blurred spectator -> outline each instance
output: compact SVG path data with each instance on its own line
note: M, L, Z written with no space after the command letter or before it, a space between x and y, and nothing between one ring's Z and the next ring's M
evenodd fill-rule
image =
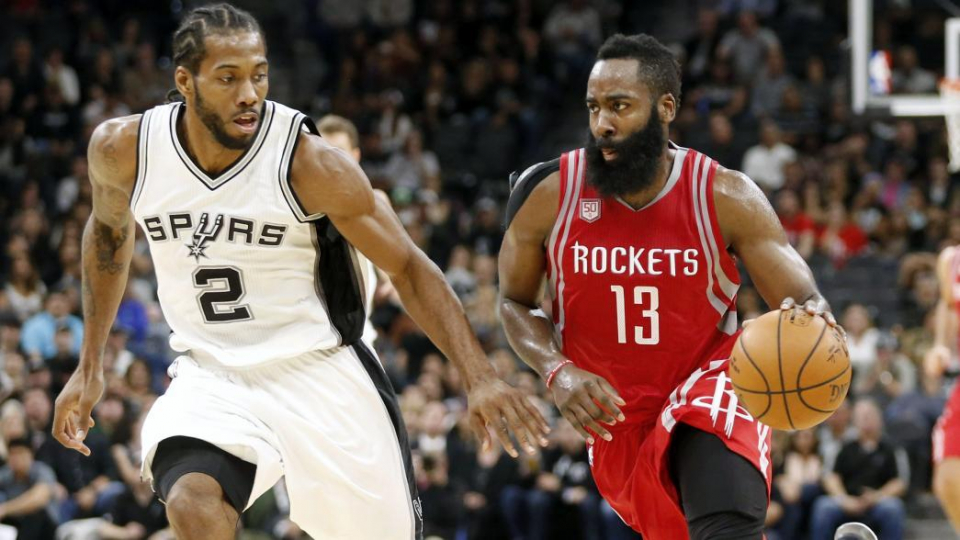
M885 410L894 399L906 393L913 392L917 386L917 367L912 361L899 351L899 344L896 337L888 333L880 333L876 348L876 361L859 379L860 386L855 389L856 395L868 396L873 399Z
M142 301L137 297L133 289L133 283L128 281L127 286L124 291L115 321L115 325L125 330L131 343L135 346L142 344L146 338L149 327L149 322L146 307Z
M45 310L28 319L23 326L21 343L24 351L32 357L37 357L41 359L50 359L57 354L56 334L59 328L64 327L70 331L73 338L71 350L74 355L79 355L83 332L83 321L69 312L69 307L66 296L60 292L54 291L47 297Z
M613 512L601 512L601 500L591 477L586 447L574 428L565 420L561 420L553 433L555 446L544 451L540 470L529 490L516 485L505 488L501 497L501 504L513 539L544 540L561 536L573 528L579 528L581 538L604 539L630 538L635 536Z
M20 350L20 344L22 323L15 313L11 311L0 311L0 361L4 357L2 356L12 352L15 353Z
M467 538L500 538L506 535L506 526L499 502L504 489L521 481L519 462L505 453L500 445L492 444L486 449L481 448L476 453L475 462L469 465L465 463L461 470L466 479L465 490L462 496L462 503L465 510L464 526Z
M71 174L62 178L58 183L56 194L56 210L61 214L66 214L74 205L80 193L81 185L89 182L86 157L83 155L78 155L73 158L71 165Z
M155 104L165 102L165 96L170 86L171 72L159 68L154 47L152 43L141 43L136 48L135 56L132 69L125 71L121 81L131 109L138 112L146 110Z
M441 538L455 538L463 509L461 498L456 487L451 484L448 472L449 465L445 454L424 454L420 460L422 472L418 488L423 508L424 536L428 538L434 536Z
M46 285L40 280L40 276L32 261L26 256L19 256L13 259L9 276L4 291L10 306L21 321L25 321L39 312L43 306L43 298L46 292Z
M147 539L151 540L170 539L175 538L169 529L164 506L154 494L149 484L141 482L125 488L114 501L108 511L106 518L99 528L98 533L100 537L105 540Z
M960 191L957 187L955 182L951 182L950 174L947 167L948 163L944 157L940 156L936 156L931 158L928 164L928 175L930 179L925 198L932 204L941 208L946 208L948 204Z
M821 114L826 112L831 99L831 92L830 81L827 76L826 67L822 58L818 56L811 56L806 60L805 80L801 83L802 93L807 102L807 106Z
M783 169L786 164L793 161L797 158L796 150L782 142L780 130L776 123L768 120L761 123L761 143L748 149L743 159L743 172L761 186L768 193L783 187L784 183L784 176Z
M37 104L45 82L42 71L33 54L33 46L29 38L22 36L16 38L13 44L11 57L3 76L7 78L12 82L14 93L13 102L15 108L28 115Z
M834 413L822 424L818 428L819 452L822 459L824 471L832 471L838 455L843 446L857 438L857 427L851 423L852 410L851 400L847 399L843 401Z
M566 0L556 4L544 22L543 33L544 39L550 44L552 52L560 59L562 70L558 75L561 80L569 80L580 81L579 76L584 74L591 68L596 50L602 39L601 23L598 11L585 0Z
M466 246L458 245L452 251L445 273L446 280L461 300L473 293L476 287L476 279L471 270L471 252Z
M733 128L728 118L719 112L710 115L709 126L709 140L701 147L701 151L710 156L723 166L736 170L740 169L740 161L743 154L743 150L735 136Z
M790 433L790 447L785 456L783 474L779 476L777 484L783 509L783 518L776 528L783 540L801 539L814 501L822 492L820 485L823 473L822 459L818 452L819 441L815 430L808 429Z
M804 99L797 84L787 85L783 90L781 105L773 118L782 131L784 141L794 147L801 148L816 142L809 138L817 134L820 128L820 123L817 113Z
M127 369L125 377L125 386L127 390L127 398L133 403L139 406L143 407L152 403L156 398L152 372L146 362L141 359L134 359Z
M818 498L814 504L811 528L811 540L832 540L837 526L845 520L862 520L876 529L883 540L902 540L905 518L904 505L900 498L906 491L908 474L906 457L900 449L893 447L883 436L883 420L877 404L867 399L858 401L854 408L854 422L859 432L858 439L845 445L841 451L832 470L827 473L824 480L825 495Z
M864 382L869 376L877 362L877 347L880 337L880 333L874 326L867 308L863 304L855 303L845 309L841 318L841 324L847 333L847 343L851 364L854 374L851 386L855 394L864 386Z
M21 438L7 441L8 453L7 465L0 469L0 495L4 499L0 504L0 521L17 527L20 537L39 540L53 540L57 515L54 496L56 481L55 473L45 464L34 460L34 452L28 440Z
M794 190L784 189L777 193L775 200L775 207L778 217L790 243L804 259L809 259L815 249L816 230L814 221L801 209L799 198Z
M827 209L825 225L820 232L818 240L818 248L823 253L833 262L836 267L842 267L848 259L858 254L867 247L867 237L857 224L849 218L844 205L840 202L831 202Z
M392 181L392 185L414 190L421 188L426 188L438 192L440 188L440 168L436 155L431 151L423 148L423 137L419 131L414 130L406 135L402 150L394 153L383 167L382 174Z
M916 50L910 46L902 46L898 51L894 68L891 76L893 93L917 94L936 93L937 87L935 75L919 66Z
M770 50L780 47L778 37L770 30L760 26L755 13L745 9L737 15L737 27L727 32L722 39L719 46L718 54L721 59L729 59L732 63L734 72L738 81L748 84L752 82L757 66L762 65Z
M54 393L59 393L66 384L72 374L79 365L79 356L75 348L75 336L72 329L66 325L58 325L54 339L55 352L52 357L46 358L44 363L32 366L36 368L41 366L49 369L52 383L49 387Z
M719 33L719 17L716 11L709 9L700 9L698 13L698 24L697 31L685 45L686 61L683 66L690 79L695 82L699 82L708 72L709 67L714 57L721 37Z
M71 66L64 63L63 51L58 47L54 47L47 53L46 60L43 67L44 71L44 76L48 85L57 87L65 103L70 106L76 106L80 100L80 86L79 79L76 72Z
M780 110L785 90L794 83L793 78L787 71L782 51L778 48L772 48L766 52L765 67L757 76L754 82L752 100L754 114L758 116L774 115Z

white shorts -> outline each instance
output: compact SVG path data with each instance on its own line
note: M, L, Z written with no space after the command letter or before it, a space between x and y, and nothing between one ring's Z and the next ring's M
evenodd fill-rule
M395 396L376 357L363 345L311 352L299 357L241 369L229 369L197 356L180 356L169 369L173 380L167 392L156 401L145 420L142 433L143 479L153 482L151 463L158 444L167 437L182 436L198 438L258 466L248 507L284 475L290 498L291 519L315 539L418 539L422 528L420 511L406 437Z

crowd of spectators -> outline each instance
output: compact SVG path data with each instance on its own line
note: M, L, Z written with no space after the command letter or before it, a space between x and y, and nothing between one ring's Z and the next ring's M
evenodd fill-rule
M550 446L538 456L512 460L497 447L479 451L464 421L465 399L458 373L421 333L387 289L376 301L377 351L397 390L411 439L427 535L445 539L636 539L596 493L582 440L556 413L542 383L510 352L498 320L497 258L508 173L582 144L586 131L583 89L597 46L612 32L650 32L673 48L684 69L683 103L670 137L752 177L766 191L792 243L813 268L848 332L854 370L852 401L817 430L775 434L775 475L768 539L832 538L829 530L843 519L867 520L880 529L881 538L902 538L905 518L930 491L930 430L942 407L950 381L927 376L917 366L932 340L932 315L938 292L934 268L936 250L960 242L960 189L948 170L943 120L859 118L850 113L845 56L846 3L821 0L705 0L685 2L633 2L622 0L306 0L299 2L234 2L257 15L267 34L271 64L271 97L316 116L335 111L358 125L364 167L374 186L386 191L408 233L444 271L499 374L531 397L554 425ZM139 423L169 382L166 367L172 359L146 241L139 232L128 287L105 351L106 391L87 442L91 458L63 448L49 435L53 400L77 364L83 324L79 302L81 233L92 209L84 148L91 130L104 119L142 111L162 101L172 82L170 36L188 2L20 0L0 8L0 389L0 539L17 527L23 539L64 538L156 539L169 537L162 506L139 479ZM933 92L942 62L943 13L919 3L915 10L891 8L876 20L875 41L893 54L893 91ZM299 538L281 483L244 515L244 535L251 538ZM748 282L738 296L742 319L767 310Z

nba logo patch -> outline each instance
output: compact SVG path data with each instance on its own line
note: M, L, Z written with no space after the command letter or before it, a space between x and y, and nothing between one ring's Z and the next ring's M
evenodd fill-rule
M580 205L580 218L590 224L600 218L601 212L601 199L582 199Z

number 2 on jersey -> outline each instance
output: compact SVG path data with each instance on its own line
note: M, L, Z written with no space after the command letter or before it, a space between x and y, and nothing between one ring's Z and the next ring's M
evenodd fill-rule
M203 291L198 295L198 301L204 321L208 323L234 322L253 318L248 305L238 303L246 295L241 272L235 267L201 267L194 271L193 276L194 285Z
M646 309L641 309L640 315L649 322L645 326L633 326L633 341L639 345L655 345L659 343L659 295L657 287L645 286L634 286L633 291L633 304ZM627 344L626 304L624 287L620 285L611 285L611 290L616 298L618 343Z

